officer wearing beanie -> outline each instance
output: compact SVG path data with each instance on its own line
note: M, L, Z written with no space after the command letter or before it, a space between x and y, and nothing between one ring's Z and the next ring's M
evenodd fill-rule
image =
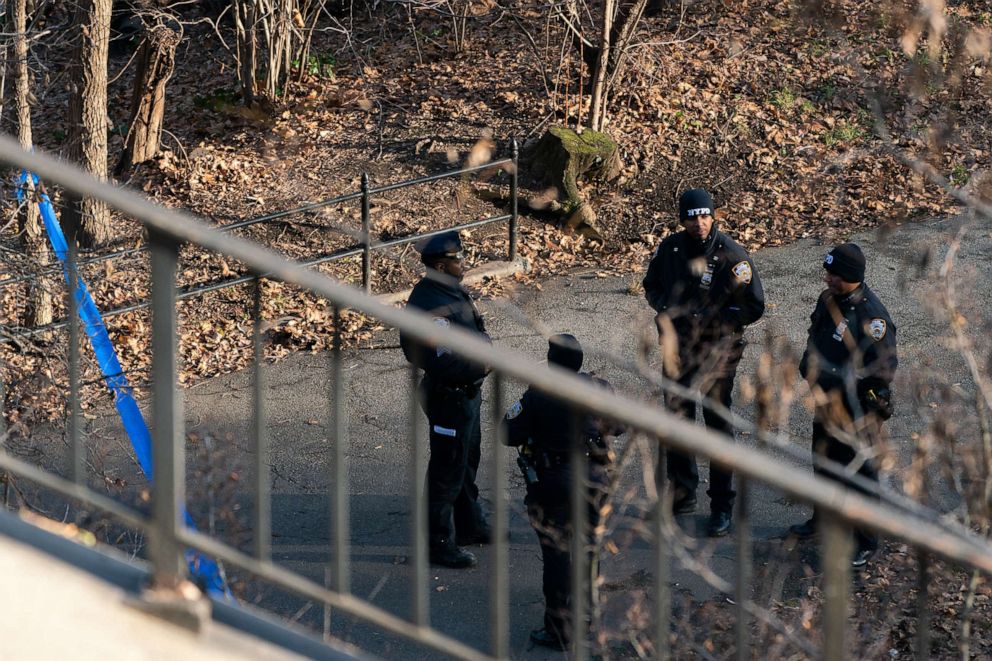
M892 415L890 385L897 368L896 327L884 305L864 282L866 259L860 247L851 242L836 247L827 254L824 260L826 290L822 292L811 316L807 345L800 366L800 372L810 385L817 404L813 426L813 452L821 458L844 466L857 462L859 475L875 482L879 481L877 467L869 456L864 455L839 437L854 438L867 447L879 432L881 423ZM852 563L854 567L864 566L878 548L878 540L873 531L856 529L854 534L856 545ZM817 512L812 519L789 528L792 533L802 539L816 534ZM859 489L847 480L814 464L814 472Z
M570 406L553 396L531 387L507 412L504 420L506 444L520 448L519 464L527 484L526 503L530 520L540 543L543 561L543 591L546 604L543 627L532 631L530 638L535 644L560 650L568 649L572 630L571 618L570 585L572 569L571 546L571 449L574 442L581 442L580 450L588 457L588 493L587 524L590 579L587 583L589 606L587 613L592 613L593 590L598 572L595 533L600 524L601 510L607 496L607 469L610 462L610 450L603 437L618 433L622 430L590 415L578 416ZM583 361L582 347L574 336L560 333L549 340L548 363L577 373L609 389L607 381L579 372Z
M729 409L737 367L742 355L744 328L762 317L765 306L762 286L754 265L746 251L716 227L713 201L708 191L692 188L683 193L679 201L679 217L683 230L667 237L660 245L651 261L643 283L646 299L655 311L665 362L666 373L681 385L700 392L706 400L716 402ZM674 485L673 511L677 514L694 512L696 505L696 491L699 479L695 457L669 449L667 456L667 475ZM710 483L711 512L707 534L716 537L726 535L730 529L735 492L732 487L732 472L711 464ZM728 421L703 403L703 418L708 427L732 437L733 429ZM668 395L665 400L671 409L693 420L696 408L693 400Z
M459 546L490 542L491 532L479 504L476 478L481 456L480 410L482 383L489 369L468 361L443 346L426 346L401 332L400 343L407 360L421 368L425 373L419 389L429 424L430 455L427 476L430 559L432 563L453 568L471 567L476 564L475 556ZM420 247L422 261L427 267L425 276L414 286L406 307L427 311L438 327L458 326L489 340L482 317L469 295L461 285L465 271L461 241L457 232L451 231L433 237Z

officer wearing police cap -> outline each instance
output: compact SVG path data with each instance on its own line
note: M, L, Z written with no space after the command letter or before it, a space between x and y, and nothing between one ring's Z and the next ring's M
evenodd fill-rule
M842 470L854 462L858 465L857 473L874 482L878 481L877 468L873 460L846 441L853 440L860 446L869 446L893 411L890 387L898 365L895 325L885 307L864 281L866 260L861 248L853 243L845 243L832 249L823 260L825 289L821 294L811 317L806 349L800 365L800 372L809 383L817 403L813 428L813 450L820 458L841 464ZM853 567L863 567L878 548L878 539L872 530L855 529L856 546L852 562ZM815 511L812 519L789 528L792 533L802 539L816 534L818 516ZM814 463L814 471L857 489L862 489L840 476Z
M479 504L476 478L481 456L481 437L480 422L481 390L488 368L468 361L443 346L425 346L401 331L400 343L407 360L421 368L424 375L419 389L429 424L430 455L427 476L430 559L432 563L453 568L471 567L476 564L475 556L459 546L490 542L491 531ZM482 317L470 296L460 284L465 272L461 241L457 232L449 231L432 237L420 246L421 258L426 267L426 274L413 288L406 307L426 311L440 328L458 326L489 340Z
M733 428L723 416L706 405L707 401L717 402L729 410L737 367L742 356L744 328L761 317L765 308L763 289L753 263L746 251L728 236L716 228L713 199L704 189L689 189L679 199L679 217L683 230L667 237L660 245L651 261L643 283L647 300L657 314L656 320L664 348L677 342L677 351L666 351L666 371L684 387L698 391L705 397L703 412L705 425L733 438ZM695 511L699 478L695 457L670 449L667 454L667 475L674 484L673 510L677 515ZM707 534L718 538L729 533L735 493L732 487L732 472L711 464L710 481L711 514ZM666 398L670 408L693 420L696 406L693 400L669 394ZM669 352L678 358L670 362Z

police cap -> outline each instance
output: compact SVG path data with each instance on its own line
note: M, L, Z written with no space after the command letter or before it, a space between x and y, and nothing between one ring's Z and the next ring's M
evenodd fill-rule
M449 231L428 238L420 245L419 250L421 254L421 259L425 264L441 258L457 258L462 250L462 246L460 237L457 231Z

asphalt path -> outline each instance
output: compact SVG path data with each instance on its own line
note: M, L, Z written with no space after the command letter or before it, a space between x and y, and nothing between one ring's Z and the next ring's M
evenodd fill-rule
M352 592L401 618L410 616L412 596L409 536L411 484L420 484L422 476L410 474L411 424L426 427L424 418L408 419L409 373L393 330L376 336L374 348L346 352L350 481ZM618 391L658 407L659 389L635 369L642 338L653 329L652 315L637 285L642 274L618 276L592 271L549 279L538 288L526 287L505 299L479 302L495 344L543 361L548 333L571 332L586 347L586 369L608 379ZM328 354L297 354L268 367L266 396L272 452L273 557L282 565L322 582L330 556L329 521ZM868 256L867 281L887 306L897 326L901 364L895 388L898 412L888 426L896 457L889 471L897 475L911 453L913 434L926 424L910 403L913 380L937 371L967 390L973 385L959 356L946 341L946 326L937 310L943 300L935 275L961 220L906 224L892 231L854 236ZM622 473L607 529L615 547L604 553L602 598L605 626L616 643L626 635L631 609L652 604L653 551L644 533L644 513L651 508L643 467L653 463L650 453L635 451ZM769 338L776 341L776 362L795 360L781 342L801 351L810 313L823 286L821 261L829 246L808 238L784 247L763 250L753 255L769 304L765 317L748 330L749 343L738 373L739 381L754 377L757 360ZM224 469L250 475L251 376L246 372L209 380L185 391L187 426L223 449ZM541 625L543 608L540 551L523 512L523 481L508 452L506 469L510 476L510 649L512 658L539 659L560 656L529 645L527 632ZM478 546L479 567L468 570L430 568L430 618L432 626L472 646L488 650L492 549ZM685 615L690 601L724 598L719 579L732 582L736 569L736 535L714 542L705 538L707 465L702 462L698 514L678 519L686 553L672 563L676 615ZM764 486L752 485L750 508L756 562L763 565L786 564L798 553L781 538L788 525L806 519L809 509ZM972 228L961 246L955 280L972 325L988 324L992 247L988 223ZM331 613L331 632L373 655L391 658L423 658L427 651L337 613ZM317 606L270 588L256 586L253 600L320 632L326 614ZM492 393L484 392L481 499L491 506L493 420ZM803 455L808 453L811 415L798 400L780 439ZM521 384L509 384L503 409L524 391ZM739 414L753 419L749 406L734 407ZM712 574L707 578L689 564L701 564ZM247 495L238 498L245 512L251 510ZM622 436L617 442L619 452L632 440ZM752 443L748 434L739 435L739 443ZM113 436L112 426L102 428L103 435ZM954 507L953 497L940 505Z

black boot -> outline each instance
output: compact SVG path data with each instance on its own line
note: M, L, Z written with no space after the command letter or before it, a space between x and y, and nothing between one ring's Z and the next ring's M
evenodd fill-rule
M707 532L710 537L721 537L725 536L730 532L732 520L731 513L726 511L713 511L709 519Z
M697 499L695 493L679 487L675 489L672 510L675 515L685 514L690 514L696 511L697 503Z
M811 518L802 523L790 526L789 530L789 534L801 540L809 539L817 535L818 532L815 518Z
M536 645L560 651L568 650L568 645L561 637L545 628L540 629L534 630L530 633L530 641Z
M452 568L468 568L476 566L477 562L475 555L452 544L446 544L444 545L435 546L430 549L430 563L436 565Z

